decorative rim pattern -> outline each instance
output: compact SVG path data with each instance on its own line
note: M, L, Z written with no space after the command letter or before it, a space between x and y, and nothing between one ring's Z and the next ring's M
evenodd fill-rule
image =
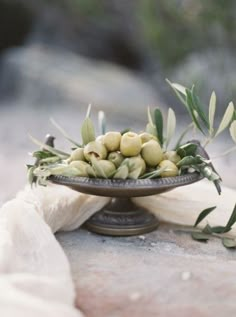
M67 186L73 189L84 193L101 196L114 197L129 197L146 196L161 193L175 188L180 186L184 186L198 181L203 178L199 173L195 172L187 174L174 177L170 177L154 179L140 179L136 180L128 179L129 180L109 179L90 178L82 177L68 177L59 175L57 176L50 176L49 179L53 183Z

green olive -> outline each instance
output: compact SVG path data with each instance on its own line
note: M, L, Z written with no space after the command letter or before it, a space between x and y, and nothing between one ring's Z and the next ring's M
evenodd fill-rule
M107 160L92 160L92 164L95 172L97 176L98 177L107 178L111 177L113 173L114 173L116 169L115 165L111 162Z
M123 134L121 138L120 149L121 153L125 156L129 157L136 156L140 153L142 144L141 139L139 135L133 132L128 132L124 134Z
M140 134L139 135L141 139L142 143L143 144L151 140L156 140L157 142L157 137L147 132L144 132Z
M109 152L108 159L108 160L115 164L116 167L119 167L124 159L124 156L119 152L111 152L110 154Z
M119 132L107 132L104 137L103 139L103 143L106 147L109 153L110 152L111 152L119 150L120 146L121 137L121 133Z
M84 153L84 149L82 148L78 148L74 150L73 150L68 160L69 160L69 162L75 161L80 160L78 161L83 161L85 160Z
M72 161L69 166L77 168L79 172L78 176L84 177L88 177L89 176L88 174L88 170L87 172L88 167L89 167L91 166L87 163L83 161Z
M151 140L143 144L141 154L142 158L143 158L147 165L152 167L156 166L160 163L163 158L163 153L162 149L160 145L157 141L153 140Z
M102 143L103 145L104 141L104 135L100 135L96 137L96 141L98 141Z
M164 160L168 160L176 164L181 160L180 156L175 152L177 151L168 151L164 153L163 158Z
M169 160L164 160L160 162L159 166L160 168L164 168L166 169L162 172L161 172L160 176L163 177L170 177L177 176L179 172L177 167L174 163Z
M133 173L134 171L139 170L138 177L145 173L146 169L146 165L145 162L139 154L138 156L127 158L122 162L122 165L127 165L129 168L129 173Z
M101 142L97 141L91 141L93 142L89 142L86 146L85 144L84 151L84 155L87 161L91 161L91 156L92 156L98 159L105 159L107 156L107 150L106 148Z

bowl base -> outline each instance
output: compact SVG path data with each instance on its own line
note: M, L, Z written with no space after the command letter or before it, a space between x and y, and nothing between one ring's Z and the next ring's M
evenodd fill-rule
M133 203L130 199L124 198L113 198L111 202L100 211L93 215L85 224L85 226L88 230L99 234L113 236L124 236L139 235L150 232L156 229L159 223L156 217L144 209L139 207Z

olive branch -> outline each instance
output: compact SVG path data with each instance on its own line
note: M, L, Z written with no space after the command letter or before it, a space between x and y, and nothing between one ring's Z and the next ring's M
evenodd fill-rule
M234 238L228 233L232 230L232 226L236 223L236 203L231 214L225 226L219 225L221 226L211 226L208 222L202 230L198 229L197 227L210 213L216 209L216 206L205 209L201 212L196 220L194 226L192 226L198 230L196 230L191 232L191 235L193 239L198 241L201 242L207 242L211 237L215 237L221 239L223 245L227 248L236 248L236 238Z

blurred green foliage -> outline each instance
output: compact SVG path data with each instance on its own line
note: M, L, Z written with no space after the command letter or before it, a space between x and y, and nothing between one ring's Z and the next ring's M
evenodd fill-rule
M114 17L114 8L120 7L124 13L126 5L128 10L130 10L130 24L138 20L139 30L136 32L141 32L149 46L159 58L162 64L167 67L171 67L175 65L191 52L201 50L205 48L217 46L236 46L235 30L236 24L236 0L141 0L132 0L128 3L121 1L99 0L44 0L51 4L61 7L71 14L77 15L81 18L103 18L103 22L106 23L108 28Z
M103 1L91 0L43 0L44 3L47 3L51 5L57 6L65 10L69 13L74 15L78 14L81 17L99 17L103 15L104 13L104 3Z
M179 62L188 54L193 51L198 51L204 48L219 46L236 46L235 30L236 24L236 1L234 0L181 0L139 0L138 11L138 15L143 27L144 33L148 40L152 48L158 55L164 65L168 66L172 66Z
M55 7L61 9L64 14L70 17L80 25L86 25L92 21L95 29L99 22L104 26L103 30L108 30L118 28L123 28L123 32L132 29L134 33L134 37L143 39L146 44L146 48L156 55L164 67L170 68L176 65L184 59L189 53L216 47L229 47L234 49L236 45L236 38L235 34L236 24L236 0L130 0L128 1L116 0L42 0L40 3L36 0L0 0L0 4L5 1L14 2L21 2L26 6L37 3L37 7L43 7L43 5Z

